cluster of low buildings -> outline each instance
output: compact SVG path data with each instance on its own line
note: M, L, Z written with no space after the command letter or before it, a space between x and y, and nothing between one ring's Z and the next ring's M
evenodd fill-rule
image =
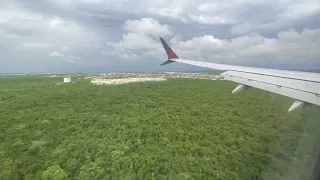
M112 79L125 78L155 78L159 77L172 78L182 78L201 79L210 79L215 80L217 77L218 76L214 74L196 73L191 73L171 72L164 72L162 73L107 73L87 74L85 78L85 79L102 78Z
M196 79L204 79L215 80L219 79L217 75L212 74L198 73L165 73L164 76L168 78L179 78Z
M85 79L100 78L114 79L123 78L142 78L144 77L149 78L153 78L161 76L162 73L98 73L96 74L88 74L85 78Z
M147 73L115 73L109 72L111 73L89 73L76 75L72 75L73 77L78 76L77 80L78 79L87 79L91 80L90 82L95 85L104 85L102 84L108 85L115 84L113 85L121 84L137 82L158 81L165 81L170 78L177 78L196 79L219 80L224 80L223 76L214 74L206 73L196 73L174 72L169 72ZM56 85L58 85L71 82L71 75L68 76L66 75L60 77L64 77L63 82L60 82ZM54 75L49 76L52 77L58 77L60 76Z
M146 78L143 77L139 78L129 78L113 79L105 79L95 78L91 80L91 83L95 85L102 85L104 84L109 85L113 85L129 83L138 82L157 81L166 81L167 79L162 77L154 78Z
M170 78L179 78L198 79L219 80L224 79L221 76L212 74L196 73L190 73L170 72L166 72L162 73L106 73L92 74L84 78L87 79L92 79L91 83L95 85L100 85L104 84L108 85L115 84L121 84L137 82L156 81L164 81Z

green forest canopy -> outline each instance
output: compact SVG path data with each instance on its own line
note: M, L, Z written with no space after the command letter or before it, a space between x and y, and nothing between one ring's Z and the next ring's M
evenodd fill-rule
M1 116L0 147L0 179L80 179L225 179L278 179L291 176L296 169L300 169L300 176L306 177L301 168L312 170L312 161L302 157L308 153L312 159L316 145L319 141L318 131L313 128L320 125L316 120L307 126L312 129L308 135L304 133L308 120L313 116L306 116L306 111L320 114L317 108L307 108L302 111L291 113L286 112L293 101L293 99L256 89L252 89L231 96L232 89L236 86L234 82L185 79L170 79L164 82L133 83L114 86L95 86L90 84L88 80L74 78L75 83L56 85L62 79L36 76L0 78L0 112ZM308 136L309 140L301 151L301 138Z

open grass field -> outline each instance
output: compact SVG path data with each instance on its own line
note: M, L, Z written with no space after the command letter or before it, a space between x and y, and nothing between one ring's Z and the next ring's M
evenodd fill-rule
M244 179L298 179L308 177L313 167L313 160L319 141L319 108L310 107L291 113L286 112L294 100L289 98L256 89L250 89L235 95L230 94L236 86L234 82L184 79L172 79L162 82L151 82L128 84L113 86L93 86L86 80L74 78L75 83L55 85L63 79L37 76L9 76L0 80L0 179L14 180L19 179L77 179L81 180L102 179Z

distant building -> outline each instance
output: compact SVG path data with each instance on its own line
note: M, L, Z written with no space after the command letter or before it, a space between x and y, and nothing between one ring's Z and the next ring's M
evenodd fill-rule
M64 83L71 83L71 77L67 77L65 78L64 79Z

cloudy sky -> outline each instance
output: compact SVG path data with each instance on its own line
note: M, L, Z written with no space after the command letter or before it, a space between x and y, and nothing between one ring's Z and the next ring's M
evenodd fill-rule
M220 63L277 68L320 68L320 2L316 0L225 0L206 1L202 0L61 0L0 0L0 73L17 72L81 72L134 71L151 71L190 70L195 68L189 65L173 64L165 66L158 65L167 59L165 52L158 38L163 37L172 47L179 56L186 59L192 59Z

